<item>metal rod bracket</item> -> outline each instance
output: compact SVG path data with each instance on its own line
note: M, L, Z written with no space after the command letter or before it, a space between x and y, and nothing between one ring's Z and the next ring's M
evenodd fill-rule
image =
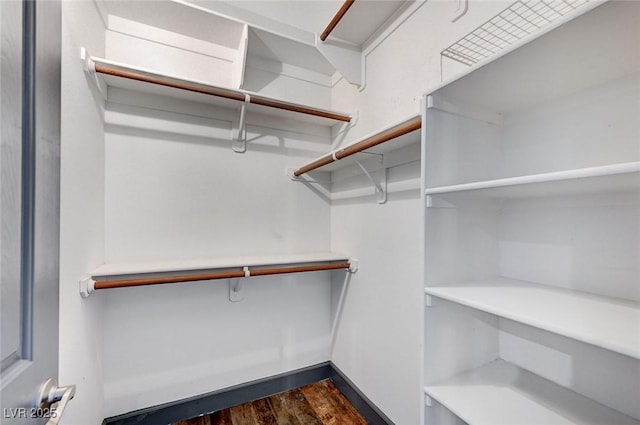
M229 300L232 302L238 302L244 300L243 282L244 278L229 278Z
M355 159L356 164L357 164L374 186L375 188L376 197L378 204L382 204L386 203L387 199L387 171L384 166L384 162L381 157L381 159L378 163L378 168L375 172L375 177L371 174L363 164L357 159Z
M245 99L241 106L239 118L237 131L233 138L232 145L233 152L242 153L246 152L246 144L247 140L246 129L246 111L247 107L250 103L251 98L249 94L245 94Z
M429 395L425 395L425 405L428 407L432 407L433 405L433 400Z
M79 282L79 286L80 294L82 298L87 298L91 293L95 291L95 280L90 276L84 276Z

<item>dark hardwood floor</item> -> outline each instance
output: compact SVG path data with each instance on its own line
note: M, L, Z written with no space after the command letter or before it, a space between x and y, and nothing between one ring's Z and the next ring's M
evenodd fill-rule
M220 411L179 422L173 425L367 425L368 423L364 418L336 387L331 380L325 380L320 382Z

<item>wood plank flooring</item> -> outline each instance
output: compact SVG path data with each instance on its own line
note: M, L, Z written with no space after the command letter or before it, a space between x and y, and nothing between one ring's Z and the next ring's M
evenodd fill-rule
M176 423L173 425L367 425L368 423L364 418L336 387L331 380L325 380L320 382L220 411Z

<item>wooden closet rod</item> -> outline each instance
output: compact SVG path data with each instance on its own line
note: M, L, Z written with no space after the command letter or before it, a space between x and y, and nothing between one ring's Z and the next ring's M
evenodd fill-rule
M95 63L95 72L122 78L123 78L180 89L230 99L244 102L245 96L241 93L231 90L207 86L195 83L191 83L168 77L158 76L132 70L125 70L99 63Z
M132 69L125 69L107 64L95 62L95 71L102 74L144 82L198 93L220 97L241 102L245 102L246 92L216 87L182 80L170 77L152 74L148 72L143 72ZM250 94L249 99L249 103L310 115L346 122L351 122L350 116L305 106L281 101L264 97L258 95Z
M322 33L320 37L321 42L326 40L326 39L333 30L344 16L348 10L353 4L355 0L346 0L339 10L336 14Z
M207 280L238 278L292 273L309 272L329 270L349 269L351 265L350 261L338 263L287 267L263 268L209 273L188 275L134 279L130 279L107 281L96 281L94 285L94 290L104 289L128 287L188 282Z
M351 155L358 153L406 134L421 128L422 124L422 120L420 115L412 119L366 139L337 151L334 153L328 154L323 157L308 164L294 171L293 175L296 177Z

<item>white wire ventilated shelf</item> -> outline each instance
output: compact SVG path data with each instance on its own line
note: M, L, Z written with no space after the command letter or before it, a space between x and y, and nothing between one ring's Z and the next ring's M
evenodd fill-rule
M487 58L527 36L541 30L563 16L575 11L589 2L589 0L551 0L545 1L534 0L530 1L517 1L471 32L442 51L441 55L466 65L473 65Z

